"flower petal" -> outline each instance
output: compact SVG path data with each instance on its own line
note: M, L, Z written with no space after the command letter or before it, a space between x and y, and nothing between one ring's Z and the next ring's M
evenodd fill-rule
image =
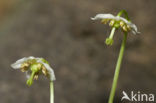
M11 64L11 67L14 69L20 69L21 65L26 61L30 59L34 59L34 57L32 56L28 57L25 57L16 61L15 63Z
M131 26L130 26L132 29L132 33L135 34L139 34L140 33L137 28L135 24L131 24Z
M42 59L43 58L41 58L36 61L44 65L48 72L50 76L50 81L52 81L56 80L55 76L54 71L50 66L49 64L43 62Z
M116 17L114 15L110 14L97 14L94 18L90 18L93 20L104 19L114 19Z

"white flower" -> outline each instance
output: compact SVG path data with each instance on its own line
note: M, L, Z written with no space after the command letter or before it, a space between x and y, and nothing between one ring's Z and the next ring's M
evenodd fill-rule
M95 20L100 20L98 19L103 20L113 20L117 21L122 22L125 24L126 24L126 28L122 26L122 29L126 31L125 29L130 28L130 29L134 35L135 34L139 33L141 32L138 32L136 25L130 22L124 18L123 17L115 16L111 14L98 14L93 18L90 19Z
M26 69L26 70L22 70L27 73L26 74L26 75L29 79L30 75L30 72L29 74L30 70L28 70L30 68L28 67L29 66L34 63L33 59L34 61L35 59L35 63L42 64L43 66L46 70L49 76L50 81L52 81L56 80L55 75L53 70L48 63L44 62L44 59L42 58L36 58L32 56L28 57L25 57L16 61L15 63L11 64L11 67L15 69L22 69L23 64L26 63L28 65Z
M15 69L20 69L23 63L27 61L27 60L32 60L32 59L35 59L35 57L31 56L30 57L25 57L16 61L15 63L11 64L11 67ZM37 59L37 58L36 58Z

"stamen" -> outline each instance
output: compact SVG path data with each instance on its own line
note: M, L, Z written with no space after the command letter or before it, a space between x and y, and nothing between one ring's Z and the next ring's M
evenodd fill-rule
M34 77L35 80L39 79L38 78L38 74L35 74Z
M122 29L127 32L128 30L126 25L124 25Z
M114 26L115 22L115 20L111 20L109 24L109 26Z
M21 66L20 70L23 72L27 71L29 66L29 64L27 63L23 63Z
M102 18L101 23L106 24L109 22L109 19L103 19Z
M120 25L122 28L125 24L123 21L120 21Z
M48 73L47 69L43 66L42 67L42 72L46 77L48 74Z

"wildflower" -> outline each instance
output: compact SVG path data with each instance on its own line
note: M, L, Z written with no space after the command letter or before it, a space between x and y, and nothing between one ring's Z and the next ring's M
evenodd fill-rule
M105 24L109 22L110 21L109 25L113 27L119 28L120 26L124 32L129 32L130 31L134 34L141 33L139 32L138 31L138 30L135 24L131 23L131 22L124 18L119 16L115 16L111 14L98 14L93 18L90 19L95 20L101 19L102 21L101 22Z
M26 73L26 77L28 78L27 83L29 86L32 85L33 81L33 79L36 79L37 80L39 75L42 74L49 78L51 80L49 81L54 81L56 79L54 73L53 69L52 69L46 60L42 58L36 58L32 56L28 57L25 57L16 61L15 63L11 64L11 67L15 69L20 69L21 71Z

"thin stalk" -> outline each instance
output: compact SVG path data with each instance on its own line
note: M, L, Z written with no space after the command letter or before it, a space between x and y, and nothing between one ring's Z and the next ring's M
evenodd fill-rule
M113 103L115 93L117 85L119 74L122 61L125 48L126 44L127 37L127 33L125 31L124 36L121 46L118 58L116 66L115 71L113 82L110 95L109 100L109 102L107 103Z
M50 81L50 103L54 103L54 88L53 83L54 82Z
M129 21L131 20L129 19L128 14L125 10L122 10L116 15L120 17L123 13L124 14L126 19Z

